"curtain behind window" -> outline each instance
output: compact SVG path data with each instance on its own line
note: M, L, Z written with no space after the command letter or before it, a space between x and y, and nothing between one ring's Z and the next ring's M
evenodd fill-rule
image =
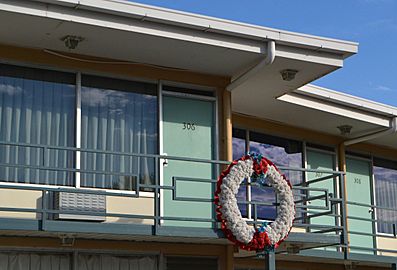
M106 151L127 153L156 154L158 150L158 131L157 89L156 85L103 78L92 76L83 76L82 81L82 148ZM112 154L88 153L83 152L81 168L89 170L125 173L127 176L121 176L98 174L82 174L81 185L87 187L129 190L134 190L136 181L145 184L154 184L155 162L153 158L143 158Z
M75 270L158 270L158 265L157 258L153 256L137 257L133 257L110 255L97 255L79 254L78 257L78 268Z
M74 143L75 121L75 88L74 84L75 76L71 74L45 70L19 67L8 65L0 65L0 141L19 143L35 144L68 147L73 147ZM48 150L44 153L43 149L34 147L8 146L1 144L0 149L0 163L41 166L61 168L73 168L73 152L64 150ZM0 181L42 184L73 185L73 175L67 172L7 167L0 166Z
M70 270L71 264L70 256L68 255L55 254L51 255L45 254L19 253L0 253L0 270Z
M395 209L395 211L382 209L377 209L376 214L377 214L377 218L380 222L377 223L378 232L383 233L393 234L393 224L397 224L397 162L385 160L374 158L374 165L373 170L375 181L376 201L376 205L378 206Z

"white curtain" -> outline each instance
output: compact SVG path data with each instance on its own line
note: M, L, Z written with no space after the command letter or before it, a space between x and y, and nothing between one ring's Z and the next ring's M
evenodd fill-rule
M6 65L0 65L0 141L16 143L38 144L64 147L74 145L75 86L73 85L74 75L57 72L17 67ZM63 150L49 150L45 152L41 148L29 147L0 145L0 163L41 166L47 166L61 168L73 168L73 152ZM2 181L44 184L72 185L72 173L39 170L35 169L25 169L0 166L0 180Z
M80 254L78 257L78 270L157 270L158 266L157 257L152 256L136 257L119 256L111 255L90 255Z
M385 222L380 222L377 224L378 232L393 234L393 223L397 225L397 169L393 169L375 166L374 167L375 184L376 196L376 205L379 206L395 209L395 211L382 209L377 209L376 213L377 215L377 219Z
M106 151L129 153L157 154L157 96L150 89L156 90L154 85L112 80L89 76L83 77L82 98L82 148ZM91 187L129 190L133 189L137 180L144 184L152 184L154 180L154 160L149 158L142 158L108 154L88 153L82 152L82 169L100 171L125 173L131 175L123 176L92 174L82 174L81 186Z
M53 255L41 254L19 253L0 253L0 270L70 270L71 261L69 255Z

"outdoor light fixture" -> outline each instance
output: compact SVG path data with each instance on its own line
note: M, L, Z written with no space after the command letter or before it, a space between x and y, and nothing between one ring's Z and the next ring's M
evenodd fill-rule
M297 70L290 69L287 69L280 71L281 76L284 81L293 81L291 80L295 79L295 77L298 72Z
M75 49L78 45L80 42L84 40L85 39L79 36L68 35L60 39L65 43L65 46L69 49Z
M346 136L350 134L351 132L352 126L350 125L343 125L336 127L340 130L340 134L343 136Z
M59 236L61 241L61 246L66 247L70 247L74 245L75 241L75 237L70 235L61 235Z

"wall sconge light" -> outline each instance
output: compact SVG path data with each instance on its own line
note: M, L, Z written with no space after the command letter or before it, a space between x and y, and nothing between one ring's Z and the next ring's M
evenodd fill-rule
M77 36L68 35L60 39L65 43L65 46L69 49L75 49L78 45L78 44L84 40L84 38Z
M61 235L59 236L61 241L61 246L66 247L70 247L74 246L75 241L75 237L72 235Z
M287 69L280 71L281 76L284 81L293 81L291 80L295 79L295 77L298 72L297 70L290 69Z
M353 127L350 125L343 125L336 127L340 130L340 134L343 136L348 136L350 134Z

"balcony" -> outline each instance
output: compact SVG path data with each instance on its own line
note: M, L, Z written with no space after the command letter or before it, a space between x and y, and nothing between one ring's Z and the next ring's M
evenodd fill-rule
M214 160L206 160L181 157L92 150L79 148L4 142L0 142L2 149L37 149L39 164L25 164L9 162L0 163L1 172L10 174L24 171L51 172L64 173L71 177L75 183L84 175L101 175L108 179L115 177L121 181L111 189L14 182L0 182L0 234L10 236L33 236L71 238L109 239L144 241L173 241L191 243L227 244L214 214L213 195L216 183L216 177L229 162ZM368 208L375 215L379 210L397 211L397 209L384 208L345 200L344 172L336 171L280 167L283 172L294 171L304 174L313 173L316 177L293 186L297 213L291 234L276 252L281 254L286 253L298 256L317 256L343 259L394 262L397 253L396 242L396 224L390 221L394 233L390 235L375 233L375 229L381 221L375 218L370 219L359 216L349 215L349 209L356 207ZM140 165L135 173L112 171L80 169L73 166L67 167L48 166L49 151L54 151L77 154L103 155L109 157L119 156L141 160L149 160L155 164L151 183L143 183L139 181ZM239 202L242 209L249 207L250 211L246 221L254 226L262 223L260 207L278 207L277 201L273 202L256 201L250 198ZM184 166L191 163L200 168L211 168L213 179L197 178L187 172L171 175L168 180L164 171L167 166ZM355 231L347 229L353 220L368 223L374 228L369 231ZM358 236L363 236L370 239L374 244L370 247L349 244L349 240ZM320 186L325 181L332 181L336 187L337 193ZM239 251L235 257L250 257L259 255L254 252L245 252ZM256 185L246 180L245 185Z

